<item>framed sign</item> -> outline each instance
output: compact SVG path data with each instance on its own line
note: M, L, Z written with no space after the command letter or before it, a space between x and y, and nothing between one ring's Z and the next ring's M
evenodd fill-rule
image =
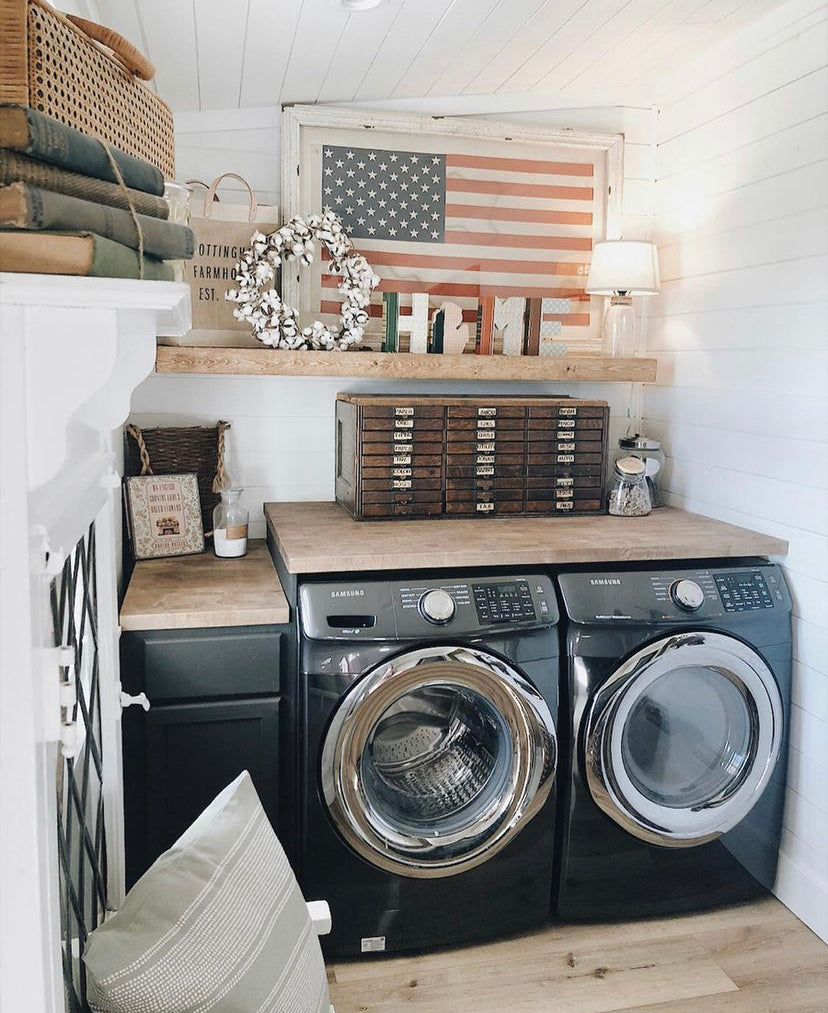
M126 503L134 556L138 560L199 553L204 551L205 546L197 478L195 474L149 475L131 477L126 480Z
M389 305L410 350L424 350L422 333L437 312L440 332L452 320L452 337L466 324L473 337L464 350L474 351L474 330L480 346L481 324L497 347L484 349L518 355L527 345L517 336L535 328L535 355L550 340L580 353L600 352L602 302L584 292L594 242L621 235L623 136L615 134L579 134L518 124L294 105L283 110L282 194L284 216L317 212L329 207L341 217L347 233L382 280L371 305L367 344L387 348ZM326 270L330 262L320 254L309 269L285 263L282 273L283 300L299 309L302 326L317 319L334 322L339 312L338 276Z

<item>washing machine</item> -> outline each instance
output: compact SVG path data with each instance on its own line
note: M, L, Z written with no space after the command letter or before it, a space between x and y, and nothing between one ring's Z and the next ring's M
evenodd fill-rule
M707 565L562 573L558 582L566 620L564 674L567 775L558 779L562 794L560 863L557 873L557 911L563 919L603 919L684 911L749 899L773 887L782 824L791 672L791 600L778 566L754 559Z
M456 943L517 931L541 922L549 916L555 835L559 647L557 599L549 576L526 573L493 576L405 577L303 584L299 590L301 770L298 872L305 895L329 901L334 930L323 942L329 956L345 956Z

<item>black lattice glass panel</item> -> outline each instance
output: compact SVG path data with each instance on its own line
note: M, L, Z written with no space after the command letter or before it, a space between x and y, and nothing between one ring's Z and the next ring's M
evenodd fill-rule
M95 524L77 544L51 588L51 605L55 645L72 648L73 663L61 670L65 682L74 674L78 702L63 713L63 720L76 723L76 745L74 757L59 754L56 772L61 933L66 1008L69 1013L87 1013L85 980L80 958L89 934L102 920L106 904L106 856L104 824L95 553Z

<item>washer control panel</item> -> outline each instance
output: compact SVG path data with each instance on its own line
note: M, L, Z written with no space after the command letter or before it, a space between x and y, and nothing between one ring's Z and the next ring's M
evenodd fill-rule
M501 583L478 583L471 586L478 618L482 624L509 622L524 622L536 620L537 614L529 583L527 579L518 579Z
M749 570L715 575L715 582L722 603L726 612L739 612L773 608L774 600L764 575L760 571Z

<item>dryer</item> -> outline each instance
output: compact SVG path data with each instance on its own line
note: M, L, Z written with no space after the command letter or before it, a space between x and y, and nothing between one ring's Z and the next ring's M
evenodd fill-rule
M791 670L791 601L779 568L761 559L711 565L564 573L558 579L566 619L564 675L568 774L562 781L561 855L557 879L557 911L564 919L625 917L688 910L750 898L773 887L782 825Z
M336 956L424 947L471 940L524 929L548 918L553 870L559 669L558 613L553 585L546 575L524 574L427 578L420 576L304 584L299 591L300 652L301 808L299 875L306 896L326 898L333 914L333 932L322 945Z

